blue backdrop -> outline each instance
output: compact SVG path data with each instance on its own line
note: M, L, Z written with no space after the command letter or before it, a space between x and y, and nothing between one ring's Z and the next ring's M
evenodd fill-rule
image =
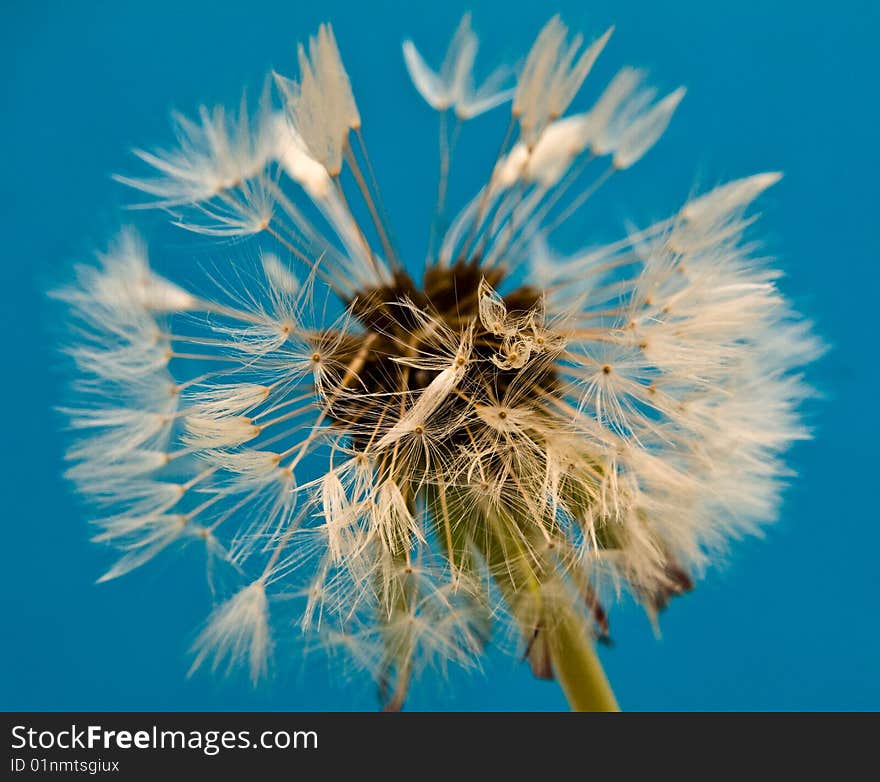
M97 248L123 219L120 206L134 199L107 175L135 169L128 148L170 143L169 109L193 110L200 102L236 104L242 85L256 92L267 69L294 72L294 45L325 19L333 22L364 118L366 136L400 243L413 258L422 258L436 170L436 118L420 101L407 81L398 46L409 35L432 62L438 58L462 11L470 7L483 42L480 63L518 59L548 15L557 9L589 38L616 22L617 31L601 62L603 78L623 63L646 66L659 87L688 86L689 92L666 136L603 207L601 225L584 229L612 237L626 217L644 222L674 209L696 183L707 184L768 169L782 169L787 177L763 200L762 234L788 274L782 286L815 321L833 349L812 373L825 398L810 408L817 438L796 448L790 458L799 475L787 494L780 521L761 541L746 541L662 617L662 640L633 605L613 612L615 648L601 652L624 709L873 709L880 706L880 628L877 621L879 528L877 506L877 295L878 271L876 42L880 36L875 0L708 2L704 0L534 3L488 0L465 4L346 1L32 2L5 0L0 11L0 226L0 330L2 350L0 479L2 483L0 709L371 709L376 705L369 682L341 679L319 662L283 664L270 682L254 689L242 678L186 677L188 645L210 602L201 578L183 558L166 558L116 582L94 586L110 554L88 543L89 526L61 476L63 440L53 408L64 384L53 351L61 328L43 292L72 262ZM565 705L555 686L533 680L526 666L494 653L482 673L420 684L408 706L423 709L558 709ZM145 214L153 255L186 258L193 239ZM476 123L459 163L494 153L503 121L490 116ZM479 185L480 168L459 166L452 200Z

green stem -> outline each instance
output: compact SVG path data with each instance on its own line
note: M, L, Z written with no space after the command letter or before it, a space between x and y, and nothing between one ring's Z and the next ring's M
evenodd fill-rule
M557 571L552 562L545 562L538 557L540 541L531 546L527 534L535 531L535 526L524 519L521 530L514 513L507 513L504 507L482 508L470 502L464 494L448 490L442 499L436 494L430 497L432 516L437 522L438 535L445 536L449 542L450 560L464 570L472 568L475 582L480 583L481 571L473 556L476 550L491 572L512 613L517 618L523 637L543 646L530 651L549 654L552 670L563 691L572 711L618 712L620 708L597 656L583 617L576 607L562 605L563 601L552 601L548 607L542 597L543 588L549 586L552 594L560 594L559 584L552 584L553 576ZM538 573L551 573L549 583L542 583ZM453 526L440 524L450 519L461 520Z
M573 712L618 712L620 709L597 654L593 643L581 625L570 618L564 618L548 631L550 635L550 652L555 675Z

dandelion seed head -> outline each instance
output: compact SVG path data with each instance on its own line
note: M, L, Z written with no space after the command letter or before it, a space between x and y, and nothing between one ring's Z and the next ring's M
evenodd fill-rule
M575 625L598 639L610 636L609 601L627 589L654 621L672 598L687 592L732 538L759 531L777 513L788 445L808 436L798 409L809 393L802 371L822 347L777 287L777 275L749 237L757 216L750 205L781 177L773 172L749 176L695 195L657 223L626 228L620 239L566 256L553 248L553 232L590 204L609 177L624 177L659 142L685 93L682 87L660 96L633 67L620 70L587 111L565 115L612 31L587 44L556 16L540 32L509 92L498 70L477 89L472 78L479 42L465 16L438 71L431 70L410 40L402 46L406 68L428 105L463 121L511 100L511 133L485 171L485 184L447 221L420 270L400 258L361 134L361 119L332 29L326 24L296 52L300 72L293 78L276 75L255 113L202 109L196 122L177 118L178 149L136 153L156 174L119 180L149 195L182 227L214 237L255 235L261 250L251 261L222 261L222 272L188 289L152 271L145 243L129 228L56 295L70 311L67 352L76 374L71 403L63 409L73 435L66 475L90 502L98 540L116 548L120 557L101 580L116 578L187 542L202 541L211 574L221 563L240 588L219 601L194 646L194 667L245 664L254 680L265 674L273 639L273 600L294 604L307 644L340 654L375 677L384 706L400 709L414 676L453 664L475 668L487 643L511 638L537 677L554 675L552 634ZM451 168L452 146L445 139L441 180Z

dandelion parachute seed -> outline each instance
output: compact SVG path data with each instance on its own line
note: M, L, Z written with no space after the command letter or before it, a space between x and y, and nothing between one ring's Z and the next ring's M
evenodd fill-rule
M408 40L402 49L413 83L431 107L462 122L511 99L511 130L495 160L486 160L487 183L454 216L419 274L399 259L361 134L361 119L332 29L326 24L298 51L299 77L274 76L279 108L267 88L256 113L201 109L198 122L177 118L177 150L136 153L155 173L119 180L147 194L184 229L221 236L253 235L266 245L254 267L231 266L192 292L150 270L145 245L130 228L57 295L69 309L75 401L64 410L75 433L67 475L95 506L96 539L117 547L122 557L101 580L115 578L184 543L204 545L210 563L222 559L241 581L239 590L216 608L194 646L195 665L244 662L257 680L284 626L272 627L273 599L300 596L298 628L375 675L386 708L401 708L412 680L427 665L474 665L493 634L515 638L537 677L557 677L574 708L615 708L591 645L610 633L607 601L626 587L654 620L671 598L686 591L728 538L754 531L773 518L786 469L780 456L792 441L807 436L796 409L807 392L799 371L821 348L775 285L776 276L743 237L755 219L748 207L780 174L762 173L722 185L683 204L667 218L565 259L550 249L551 232L588 202L607 178L624 174L659 141L685 93L680 87L659 100L638 70L621 69L587 112L564 115L612 34L610 30L586 46L556 17L541 31L513 85L498 70L476 89L471 75L479 43L465 16L437 73ZM453 148L441 137L441 182L447 174Z

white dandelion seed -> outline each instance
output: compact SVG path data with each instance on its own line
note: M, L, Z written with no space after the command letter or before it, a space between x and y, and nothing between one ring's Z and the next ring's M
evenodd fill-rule
M196 655L190 671L194 671L209 657L215 670L225 659L230 666L242 661L247 663L252 680L256 682L264 672L271 645L269 628L268 603L264 582L258 580L245 587L229 600L217 608L210 618L207 625L197 639L193 647Z
M530 52L517 82L513 103L513 116L519 119L523 140L527 145L531 145L550 122L562 116L577 93L612 34L613 27L578 55L583 42L582 36L578 34L571 41L567 41L568 29L558 16L554 16L540 32Z
M507 76L506 68L498 68L490 74L479 88L474 88L472 72L478 48L478 38L470 28L470 14L465 14L455 32L439 71L435 72L426 64L411 40L404 41L402 48L407 69L415 87L430 106L440 112L452 108L459 119L469 119L496 108L511 99L514 91L498 89Z
M556 16L539 32L510 93L502 90L500 69L477 89L472 78L478 43L465 15L437 72L427 65L410 40L403 44L405 64L419 93L441 116L441 165L432 248L422 270L405 266L397 252L361 132L361 117L331 28L326 24L298 51L299 75L274 78L281 107L265 92L256 115L202 109L197 121L177 118L177 149L137 153L156 173L120 181L148 194L184 228L221 237L256 234L261 245L253 263L224 260L213 277L192 291L152 271L143 241L127 228L94 263L76 266L71 283L54 294L70 311L66 352L77 375L64 413L73 436L66 475L89 501L97 539L116 548L120 557L100 580L118 577L185 543L203 545L211 573L222 560L240 588L217 607L194 645L194 667L245 664L254 680L265 674L273 641L269 605L276 595L301 609L296 621L307 639L375 675L384 707L401 708L414 677L429 667L475 666L492 637L513 638L537 677L558 678L574 708L615 708L614 696L589 664L592 640L610 636L609 601L627 589L654 620L672 598L686 592L731 537L757 532L777 513L790 443L808 436L798 408L810 393L802 372L822 347L779 289L777 273L751 240L755 199L782 176L775 171L742 178L696 195L648 227L628 226L621 239L564 257L552 247L553 231L583 209L610 177L624 176L659 142L684 94L682 87L660 97L638 69L622 68L586 111L565 114L609 39L610 29L588 45ZM441 231L451 147L443 124L448 110L464 121L511 98L511 133L485 168L485 182Z
M342 169L342 155L347 143L348 131L360 128L360 118L345 69L330 25L320 25L318 35L310 38L308 49L301 45L297 48L300 73L299 82L276 75L276 82L284 95L291 122L310 154L333 176L337 176Z

